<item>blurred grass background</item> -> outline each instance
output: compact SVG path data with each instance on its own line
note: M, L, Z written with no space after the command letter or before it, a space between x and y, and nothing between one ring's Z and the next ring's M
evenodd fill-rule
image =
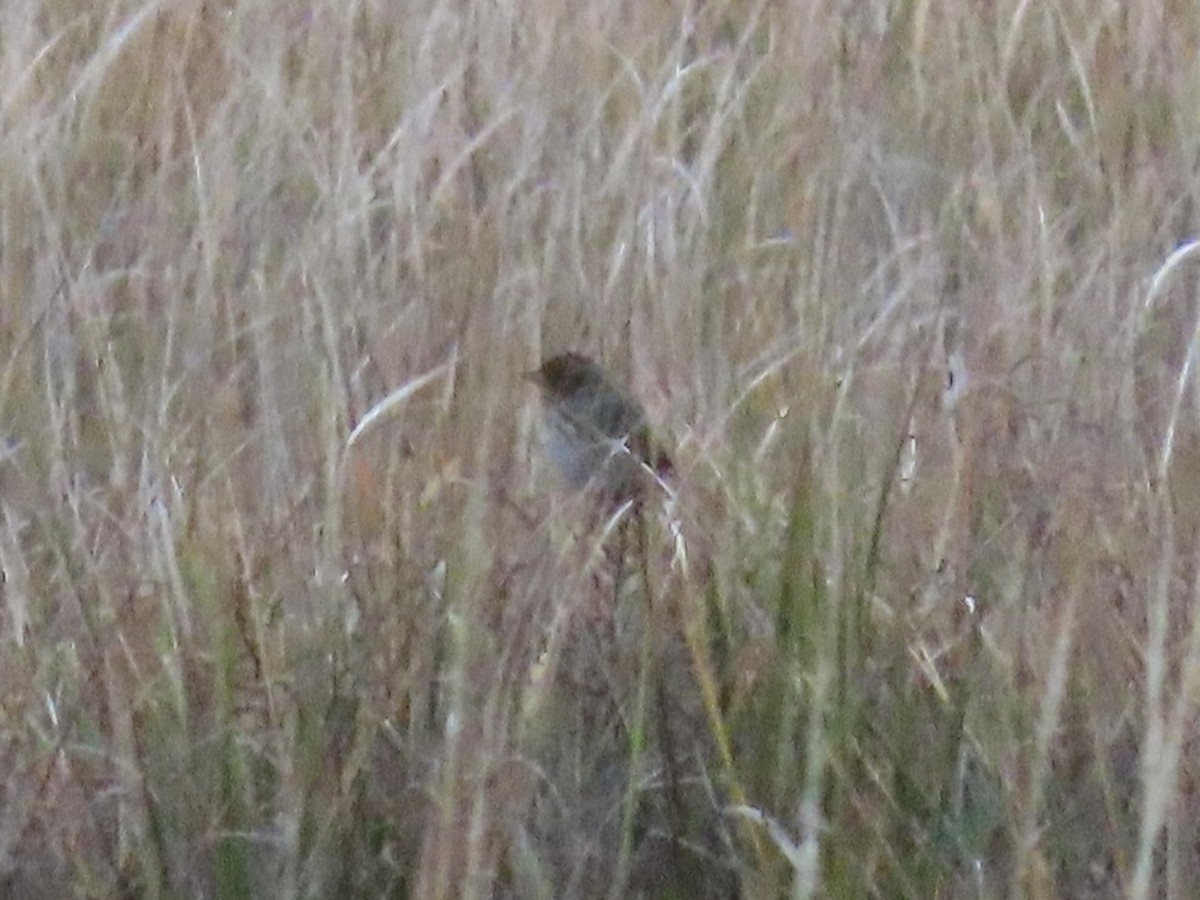
M552 2L204 0L6 0L0 9L0 886L5 897L1192 897L1200 876L1195 722L1200 676L1196 583L1200 537L1200 399L1193 373L1200 323L1194 246L1200 169L1200 15L1193 3L1027 2ZM537 401L520 374L568 347L593 353L629 383L676 454L678 501L649 521L648 551L630 585L612 584L604 552L537 453ZM407 387L400 401L349 444L368 409Z

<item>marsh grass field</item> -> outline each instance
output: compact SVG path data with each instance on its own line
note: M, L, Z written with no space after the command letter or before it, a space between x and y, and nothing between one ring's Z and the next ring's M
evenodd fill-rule
M1200 555L1200 224L1200 8L1189 2L866 0L859 2L384 0L0 0L0 895L5 897L434 898L1195 898L1200 882L1200 615L1196 588ZM631 389L675 457L674 497L646 504L642 539L611 550L626 523L598 521L586 498L562 491L538 446L539 400L522 374L567 348L595 355Z

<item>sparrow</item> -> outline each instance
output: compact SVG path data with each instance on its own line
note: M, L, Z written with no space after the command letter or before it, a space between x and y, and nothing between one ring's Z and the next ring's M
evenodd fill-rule
M545 409L543 444L546 452L570 488L594 490L617 506L639 498L649 486L660 484L672 471L672 463L667 453L653 443L642 406L614 382L600 365L585 355L573 351L547 358L539 368L525 376L539 387Z

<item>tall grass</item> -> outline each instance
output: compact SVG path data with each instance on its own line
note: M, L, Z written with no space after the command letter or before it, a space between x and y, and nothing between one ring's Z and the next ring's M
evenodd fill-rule
M0 894L16 897L1191 897L1200 878L1196 825L1200 440L1195 351L1200 15L1189 3L691 3L267 2L8 1L0 12ZM520 374L567 347L591 352L626 380L676 454L675 497L648 507L632 565L612 550L632 521L598 526L585 498L564 495L537 449L537 399Z

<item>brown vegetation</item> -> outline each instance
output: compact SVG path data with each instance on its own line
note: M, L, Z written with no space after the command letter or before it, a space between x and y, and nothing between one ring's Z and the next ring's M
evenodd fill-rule
M438 897L1191 897L1200 877L1195 706L1200 690L1200 456L1198 252L1200 13L1189 3L860 2L549 3L16 0L0 5L0 888L3 896ZM546 354L584 349L624 376L674 450L677 499L650 517L645 552L621 567L577 499L561 495L536 449L537 398L520 376Z

